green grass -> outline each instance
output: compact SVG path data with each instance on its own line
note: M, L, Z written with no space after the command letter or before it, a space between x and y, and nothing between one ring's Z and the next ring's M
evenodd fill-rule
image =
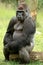
M40 26L37 26L37 30L39 32L35 34L35 46L34 50L39 51L43 51L43 11L42 10L38 12L37 19L37 24Z
M9 21L11 18L11 17L15 16L15 10L14 9L10 9L3 6L4 7L0 6L0 65L19 65L19 62L12 61L6 62L4 62L3 47L3 40L7 27L9 23ZM43 11L39 11L37 17L37 31L40 33L36 33L35 36L35 46L33 50L36 51L43 51ZM43 65L43 62L37 61L32 61L28 64L31 65Z

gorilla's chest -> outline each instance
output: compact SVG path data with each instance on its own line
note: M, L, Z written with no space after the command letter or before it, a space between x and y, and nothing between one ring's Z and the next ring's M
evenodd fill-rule
M16 39L20 37L22 35L23 31L23 24L19 22L14 25L14 29L13 38Z
M14 30L17 31L22 31L23 29L23 24L18 22L18 24L17 22L14 26Z

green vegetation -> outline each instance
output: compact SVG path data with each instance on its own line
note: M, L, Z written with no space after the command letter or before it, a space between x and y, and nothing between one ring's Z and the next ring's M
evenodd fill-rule
M38 11L37 18L36 27L37 25L37 30L35 36L35 46L34 50L39 51L43 51L43 10L39 10L41 11Z
M43 8L43 0L38 0L38 9L39 9Z
M4 61L3 48L3 39L8 25L10 19L14 16L15 16L15 10L12 8L10 9L3 6L0 6L0 65L19 65L19 62L12 61L6 62ZM43 10L42 10L38 12L37 21L37 33L35 35L35 45L34 50L37 51L43 51ZM43 65L43 62L37 61L31 61L29 65ZM26 65L27 65L27 64L26 63Z
M0 0L2 3L9 4L13 4L11 5L15 6L17 5L17 1L19 0ZM37 0L38 2L38 9L39 9L43 8L43 0ZM28 3L30 1L28 0L24 0Z

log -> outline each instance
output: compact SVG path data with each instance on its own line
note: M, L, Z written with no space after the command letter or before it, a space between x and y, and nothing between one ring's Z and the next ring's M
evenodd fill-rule
M31 52L30 55L31 60L36 60L43 61L43 52Z
M30 53L30 58L32 61L36 60L43 61L43 52L36 52L34 51ZM19 55L15 54L11 54L9 57L10 60L14 59L13 60L18 58L19 60Z

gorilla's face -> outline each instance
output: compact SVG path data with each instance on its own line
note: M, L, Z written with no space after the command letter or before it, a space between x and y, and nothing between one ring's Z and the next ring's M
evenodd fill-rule
M23 10L19 11L21 10L17 11L16 14L16 15L19 21L24 21L25 17L25 11L21 11Z

